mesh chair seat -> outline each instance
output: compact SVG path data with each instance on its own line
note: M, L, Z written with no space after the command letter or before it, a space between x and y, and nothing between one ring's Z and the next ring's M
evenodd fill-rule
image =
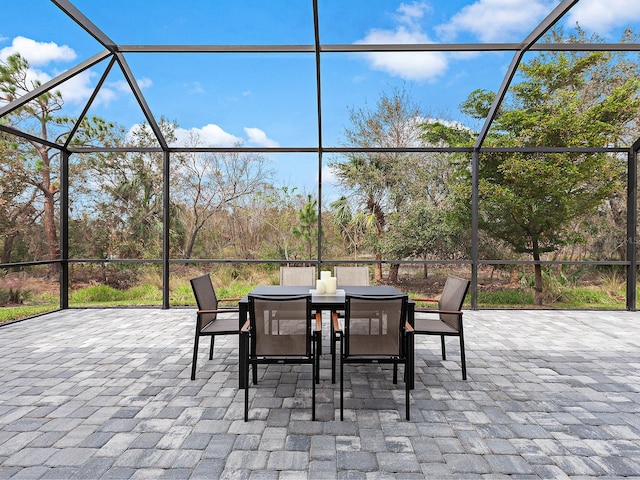
M442 321L438 318L423 318L417 315L416 314L414 321L414 327L415 331L419 333L425 331L436 333L451 334L458 334L459 330L446 323Z
M230 319L217 317L218 319L205 325L200 331L201 335L209 333L226 334L238 334L238 322L237 318Z

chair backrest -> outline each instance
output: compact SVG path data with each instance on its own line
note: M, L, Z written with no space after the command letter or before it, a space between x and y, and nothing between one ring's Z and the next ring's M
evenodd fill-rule
M370 286L370 277L369 268L366 266L355 267L343 266L336 266L334 269L334 274L336 278L336 282L338 286Z
M311 295L275 296L249 295L249 313L253 338L251 344L251 356L279 357L311 356Z
M460 311L464 302L465 297L468 291L470 284L469 280L449 275L447 279L441 297L438 303L439 310L450 311ZM460 330L460 315L450 314L440 314L440 319L456 330Z
M197 302L198 310L216 310L218 307L218 302L212 282L209 273L190 280L193 292ZM215 312L198 315L199 329L216 320L217 316Z
M315 287L317 278L316 275L316 267L312 266L313 267L280 267L280 285L293 286L306 286Z
M408 296L404 295L383 296L366 296L346 295L344 339L345 356L379 357L398 356L404 356L403 347L400 336L406 320Z

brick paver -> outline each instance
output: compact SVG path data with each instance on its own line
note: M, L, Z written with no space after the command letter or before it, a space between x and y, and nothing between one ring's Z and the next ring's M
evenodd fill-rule
M202 342L195 382L190 380L194 309L98 309L62 311L0 327L0 478L60 479L65 478L230 478L264 479L419 478L640 478L640 314L628 312L518 311L465 311L468 380L462 382L456 338L448 341L448 361L441 361L437 337L416 337L416 389L412 391L411 422L404 421L404 384L393 385L391 367L349 365L345 378L345 421L339 421L339 384L331 385L327 337L317 394L317 422L311 422L309 367L276 365L259 369L259 384L250 388L250 423L243 422L244 394L238 390L237 338L218 338L213 361L207 360L208 342Z

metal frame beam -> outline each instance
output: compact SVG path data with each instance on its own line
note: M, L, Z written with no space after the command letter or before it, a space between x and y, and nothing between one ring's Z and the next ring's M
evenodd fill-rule
M423 44L340 44L308 45L118 45L118 51L124 53L271 53L355 53L380 52L477 52L518 51L522 49L522 43L433 43ZM600 43L596 44L580 43L542 43L530 45L529 51L640 51L640 43Z

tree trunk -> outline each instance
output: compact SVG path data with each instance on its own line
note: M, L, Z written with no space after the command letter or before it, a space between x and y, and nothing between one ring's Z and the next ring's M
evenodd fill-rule
M424 279L428 279L428 264L424 263L426 264L423 264L423 275Z
M535 277L534 286L534 304L537 306L541 306L543 302L543 289L542 270L540 262L540 255L538 249L538 245L537 240L533 240L533 258L535 262L534 267L534 279Z
M45 235L48 246L50 260L60 260L60 248L56 229L55 218L55 208L54 193L45 190L44 201L44 213L43 220ZM59 273L60 269L60 265L57 263L53 263L49 265L49 274L52 275Z
M1 263L11 263L11 255L15 238L18 236L15 232L4 237L3 248L2 254Z
M192 254L198 232L199 232L199 228L195 228L190 232L189 237L185 250L183 255L184 259L190 259Z
M374 273L374 279L377 281L382 281L383 278L382 273L382 264L381 262L382 258L382 254L380 253L376 253L376 259L379 262L375 264Z
M398 282L398 276L399 268L400 264L395 264L395 263L390 265L389 276L389 281L394 284Z

